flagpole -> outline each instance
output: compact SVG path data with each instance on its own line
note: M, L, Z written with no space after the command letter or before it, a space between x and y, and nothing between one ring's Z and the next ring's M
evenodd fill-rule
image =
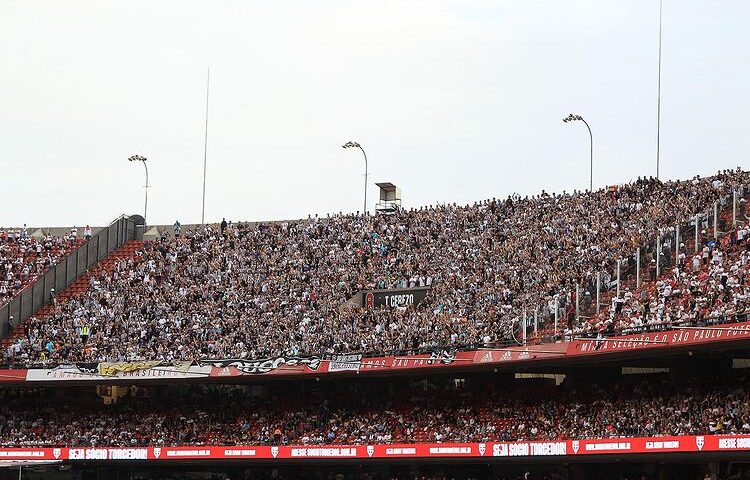
M662 14L663 0L660 0L659 19L659 33L658 56L658 76L657 99L657 138L656 161L656 178L659 179L660 173L660 123L661 101L661 75L662 41Z
M202 198L202 207L201 224L205 224L205 205L206 183L207 152L207 140L208 126L209 104L210 71L210 67L208 67L207 72L206 102L204 147L203 181Z

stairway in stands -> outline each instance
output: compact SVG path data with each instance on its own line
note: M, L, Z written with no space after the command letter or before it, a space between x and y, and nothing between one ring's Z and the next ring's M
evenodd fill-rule
M110 273L114 271L115 265L119 261L134 258L144 245L144 241L129 241L120 248L112 252L98 263L93 266L80 277L65 289L57 294L57 299L58 303L64 303L68 300L75 297L86 295L90 287L90 278L93 276L98 276L104 273ZM3 339L0 343L0 347L4 351L14 342L23 337L23 330L22 325L10 335ZM33 316L38 318L47 316L53 313L54 309L53 303L49 303L37 311Z
M653 295L657 282L666 279L671 276L675 260L672 258L670 267L662 270L656 281L651 282L647 265L642 265L641 272L641 289L649 290L649 295ZM733 213L731 204L721 209L719 213L719 218L724 220L728 226L729 231L719 234L719 240L726 246L729 241L729 236L735 234L740 225L732 226ZM685 243L685 247L687 254L685 269L688 270L692 268L692 258L695 253L695 242L693 230L686 232L681 232L681 242ZM621 291L628 289L633 293L641 291L637 287L637 278L634 270L621 277ZM552 337L555 333L553 325L546 325L541 327L536 334L529 334L529 344L539 343L540 339ZM600 293L600 303L602 307L602 313L606 314L609 310L612 300L616 295L616 288L604 290ZM594 313L588 319L589 323L596 324L599 319L599 314ZM566 320L560 319L560 326L558 326L558 332L565 329ZM674 256L674 250L679 245L674 245L672 251ZM713 231L711 226L709 234L713 235Z

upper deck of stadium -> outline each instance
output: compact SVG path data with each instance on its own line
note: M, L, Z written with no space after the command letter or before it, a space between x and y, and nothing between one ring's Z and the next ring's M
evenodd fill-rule
M556 340L586 334L611 336L674 325L696 325L744 318L748 299L745 202L750 175L738 169L703 178L664 182L646 178L602 190L487 200L464 206L448 205L400 211L393 215L344 215L287 222L214 224L181 229L161 228L153 240L129 243L106 256L49 304L19 324L5 340L6 364L50 366L73 363L157 361L166 362L224 359L246 360L348 354L376 355L468 350L544 339ZM428 291L423 301L366 308L358 294L375 289L392 289L402 293L415 287Z

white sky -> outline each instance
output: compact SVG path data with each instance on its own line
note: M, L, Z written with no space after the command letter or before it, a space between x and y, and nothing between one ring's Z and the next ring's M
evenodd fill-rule
M361 142L370 160L369 208L374 207L377 181L390 181L402 187L405 207L445 202L466 203L485 198L584 188L588 185L588 136L583 124L565 124L560 120L570 112L583 114L594 130L595 187L655 174L658 0L588 1L328 1L58 1L0 0L0 225L104 225L121 213L143 213L143 168L126 160L132 153L147 156L150 169L149 223L200 222L206 67L212 67L206 221L279 219L362 209L363 162L360 152L340 148L348 139ZM747 167L750 132L750 1L664 0L662 99L662 178L683 178L740 165Z

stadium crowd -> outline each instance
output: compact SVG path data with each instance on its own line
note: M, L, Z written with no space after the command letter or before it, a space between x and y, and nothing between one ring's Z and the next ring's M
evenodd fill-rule
M50 397L54 390L28 391L5 389L0 392L0 443L4 446L65 446L287 444L350 444L402 442L472 442L733 433L750 434L750 393L745 387L748 377L740 375L678 385L669 382L666 378L573 386L540 384L507 388L486 379L471 387L427 383L360 384L351 382L329 384L274 386L260 396L250 388L230 386L173 387L161 390L132 387L114 403L104 405L101 398L79 394L69 398ZM295 388L290 394L283 388Z
M0 306L4 305L14 296L26 287L31 284L49 268L55 265L59 259L65 257L81 243L77 228L71 229L70 233L60 236L45 235L37 238L29 234L29 230L25 225L21 228L0 229Z
M90 291L60 304L49 318L30 318L24 325L24 334L8 349L8 362L23 363L157 359L165 361L210 358L264 358L287 354L376 353L487 345L510 338L521 309L547 305L540 314L542 324L553 317L556 302L569 333L597 328L590 323L574 322L575 285L594 285L597 271L611 277L617 259L628 259L637 246L650 244L655 235L708 210L716 200L725 203L733 190L748 186L750 175L737 169L706 178L664 182L646 178L610 189L484 201L467 206L446 205L399 212L395 215L357 216L348 215L256 225L223 223L169 235L145 244L140 256L119 261L114 271L92 278ZM405 288L431 285L427 299L417 307L369 310L344 305L358 290L377 288ZM642 321L661 320L658 305L642 316ZM686 308L679 315L696 317L696 312ZM627 312L640 308L630 303Z
M704 325L715 319L745 318L750 308L750 286L747 282L750 265L750 247L747 242L750 237L750 227L742 226L728 238L718 242L710 241L696 254L688 256L686 251L678 253L680 260L667 271L667 275L652 283L646 283L638 289L625 288L621 297L613 296L609 307L591 323L586 323L581 331L616 331L624 333L660 328L666 325Z

